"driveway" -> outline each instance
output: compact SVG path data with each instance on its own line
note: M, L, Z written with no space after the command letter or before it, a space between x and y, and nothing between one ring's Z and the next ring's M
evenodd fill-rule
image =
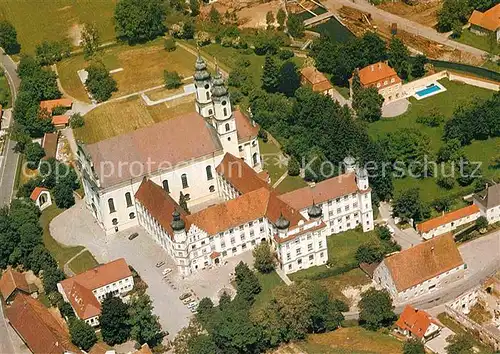
M445 349L448 344L447 339L449 336L454 335L454 331L453 333L449 328L445 327L446 328L443 328L438 336L428 341L425 345L426 347L435 353L440 354L447 354L446 350Z
M403 114L408 110L410 103L407 99L400 99L398 100L382 106L382 117L390 118L391 117L395 117L399 116Z
M380 213L380 217L389 225L393 228L395 232L393 238L402 248L404 250L416 245L422 242L422 238L418 234L414 228L408 228L403 230L398 227L392 217L392 207L389 203L381 202L379 209Z
M103 263L122 257L136 270L148 286L147 292L153 301L154 311L159 317L163 329L170 332L169 339L173 339L180 329L188 325L191 313L182 303L179 299L182 289L175 289L164 280L161 273L163 268L168 267L174 269L173 260L167 256L164 250L152 240L150 236L140 227L135 227L107 237L97 224L90 213L85 207L84 201L79 200L76 205L56 217L50 224L50 232L57 241L66 245L83 245L92 252L98 262ZM134 232L138 232L139 236L131 241L127 237ZM156 268L155 264L160 261L166 261L165 267ZM177 276L173 271L172 277Z

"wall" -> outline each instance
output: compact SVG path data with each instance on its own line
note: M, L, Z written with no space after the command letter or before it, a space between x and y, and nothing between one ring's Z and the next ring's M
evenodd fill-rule
M475 86L491 90L498 91L500 90L500 84L489 81L484 80L470 76L453 72L448 71L448 76L451 81L459 81L465 83L469 85Z
M442 71L437 73L412 81L403 85L402 88L402 98L406 98L414 95L416 90L423 87L442 79L447 77L448 75L447 71Z

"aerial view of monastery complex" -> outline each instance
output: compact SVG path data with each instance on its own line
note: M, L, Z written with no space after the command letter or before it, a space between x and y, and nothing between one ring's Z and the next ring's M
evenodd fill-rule
M3 0L0 7L0 354L260 354L493 354L500 351L500 4L498 0L109 0L71 1Z

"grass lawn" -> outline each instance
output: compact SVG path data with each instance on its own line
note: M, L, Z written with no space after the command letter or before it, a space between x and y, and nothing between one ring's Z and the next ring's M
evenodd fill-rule
M403 343L390 335L366 330L360 327L352 327L348 328L341 328L331 332L320 334L315 334L309 335L306 342L301 342L296 345L309 354L393 354L401 354L403 349Z
M54 204L43 211L40 219L40 223L43 229L43 241L45 246L53 256L56 260L61 268L67 261L80 252L83 248L83 246L70 247L62 245L55 240L50 234L49 229L49 225L52 220L58 215L64 211L63 209L59 209Z
M410 97L411 106L408 112L398 117L392 118L385 118L368 126L369 134L375 138L380 138L391 132L395 132L404 128L415 128L429 136L431 154L435 155L443 143L442 138L444 124L435 128L430 128L416 122L417 117L428 114L435 108L448 119L452 116L453 112L459 105L467 103L477 98L484 99L491 97L494 93L493 91L447 80L440 80L447 91L418 101ZM457 185L451 190L445 190L438 187L433 178L421 179L403 178L405 179L394 179L395 194L410 187L420 187L422 200L428 202L434 200L437 196L454 195L462 193L466 194L468 190ZM491 158L498 153L499 138L482 141L475 141L470 145L463 148L467 156L472 161L482 161L487 164L483 167L483 171L487 177L492 177L500 172L487 169L487 165Z
M163 45L163 37L142 45L130 46L125 44L104 49L100 55L108 70L122 68L124 70L111 75L117 81L118 91L113 94L114 98L164 84L163 74L164 70L176 71L183 77L192 76L194 70L195 56L179 47L173 52L165 51ZM89 101L85 89L76 72L89 66L81 54L64 60L57 64L59 74L62 86L69 95L83 101Z
M7 108L11 106L11 99L10 90L7 78L5 74L0 74L0 104L4 103L3 104L3 109Z
M263 168L268 171L271 181L271 185L279 179L287 170L287 163L279 147L269 140L266 144L259 138L259 145L263 163Z
M341 86L333 85L334 89L338 91L345 99L349 99L350 93L349 87L345 87Z
M307 186L307 183L299 176L287 176L276 188L277 191L281 194L289 192L297 189L302 188Z
M344 295L341 291L350 286L353 287L362 286L370 283L370 279L361 269L357 268L347 272L339 275L326 278L316 281L320 284L326 289L331 299L339 299L345 301L349 306L353 305Z
M478 349L478 354L490 354L494 353L493 349L485 345L468 332L458 323L446 314L446 313L442 313L437 316L439 321L443 323L447 327L456 334L463 334L467 335L472 343L473 343L474 347Z
M492 47L490 43L488 36L480 36L475 34L468 29L464 29L460 38L453 38L455 41L483 50L487 52L491 52L493 54L500 54L500 45L495 41Z
M35 46L44 40L61 40L68 37L74 39L80 25L84 23L96 23L102 43L115 39L114 22L113 17L116 0L83 1L65 0L52 0L48 1L30 0L2 0L0 4L0 20L7 20L13 24L17 31L17 36L21 46L21 51L25 53L34 53Z
M88 250L87 250L82 253L76 258L72 261L70 262L69 266L74 273L78 274L93 268L99 265L98 263L93 256Z
M257 277L261 286L261 291L256 297L254 305L255 308L261 307L269 300L272 294L272 290L276 287L284 284L278 274L274 271L268 274L264 274L256 272Z
M85 115L85 125L80 128L74 129L75 138L85 143L90 144L138 129L144 127L193 111L194 107L194 97L191 95L180 99L163 103L153 106L146 106L142 100L137 96L122 100L102 105L91 111Z

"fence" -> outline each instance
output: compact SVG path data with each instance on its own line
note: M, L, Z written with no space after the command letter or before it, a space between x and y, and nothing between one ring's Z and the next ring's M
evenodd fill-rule
M500 82L500 73L483 68L459 63L444 61L439 60L429 59L429 62L434 65L435 68L439 68L453 70L460 72L470 73L470 74L474 75L491 80L495 81Z

